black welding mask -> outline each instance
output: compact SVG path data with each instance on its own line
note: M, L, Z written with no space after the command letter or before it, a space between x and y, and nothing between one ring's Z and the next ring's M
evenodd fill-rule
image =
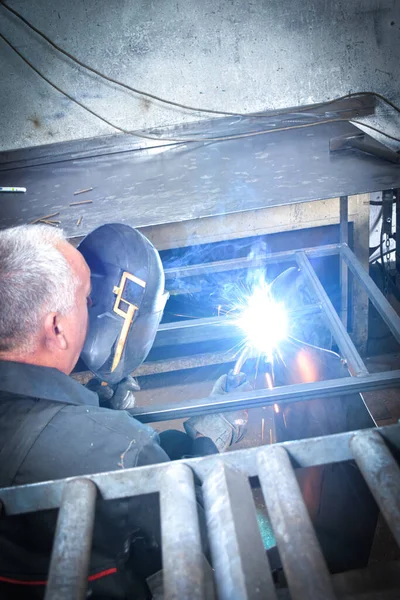
M165 279L162 265L158 252L148 239L136 230L124 224L107 224L96 229L84 238L78 248L85 259L91 271L91 296L92 304L89 309L89 323L88 332L81 357L88 368L100 379L112 385L118 383L137 368L146 358L152 346L163 312L168 295L164 290Z

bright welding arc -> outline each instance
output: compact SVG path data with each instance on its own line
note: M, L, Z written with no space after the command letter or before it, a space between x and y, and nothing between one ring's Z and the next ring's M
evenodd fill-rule
M284 340L288 334L288 320L286 311L282 303L277 302L272 296L270 290L270 286L265 282L258 284L248 296L243 298L243 300L237 308L239 314L234 319L236 324L243 332L245 336L245 343L255 351L265 356L271 362L273 355L280 342Z

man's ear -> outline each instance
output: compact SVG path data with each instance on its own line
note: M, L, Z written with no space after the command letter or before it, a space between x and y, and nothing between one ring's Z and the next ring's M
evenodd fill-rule
M46 315L44 326L45 326L45 342L48 349L53 351L56 350L67 350L67 341L64 334L64 330L62 321L62 317L57 313L52 312Z

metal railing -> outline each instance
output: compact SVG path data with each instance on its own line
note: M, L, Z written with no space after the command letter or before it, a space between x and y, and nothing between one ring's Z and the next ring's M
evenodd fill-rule
M194 480L194 476L201 480L217 597L221 600L240 599L277 598L269 565L259 532L249 478L258 477L278 547L286 579L292 600L324 600L336 598L333 581L329 574L295 475L295 468L337 463L355 459L398 544L400 544L400 470L392 452L400 452L400 424L379 429L365 430L253 448L224 454L92 475L8 488L0 490L0 497L6 515L18 515L40 510L60 508L46 592L46 600L85 599L96 498L97 494L107 500L137 496L156 492L160 494L164 599L205 599L211 597L206 593L207 565L202 554Z

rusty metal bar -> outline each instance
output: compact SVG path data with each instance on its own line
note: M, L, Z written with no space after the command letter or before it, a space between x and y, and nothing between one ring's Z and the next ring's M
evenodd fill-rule
M292 600L303 600L309 598L315 600L334 600L335 596L328 570L319 545L293 469L288 454L282 446L273 445L263 450L258 456L259 477L268 512L276 539Z
M297 263L318 300L321 304L329 325L332 334L343 356L347 361L350 371L355 375L366 375L368 371L361 358L333 305L323 287L310 262L305 253L302 251L296 254Z
M235 469L220 462L210 473L203 483L203 489L213 564L219 600L229 600L233 598L244 600L257 600L261 598L276 600L276 594L268 561L262 542L257 522L255 507L248 478Z
M91 480L79 478L67 483L64 488L58 517L46 591L45 600L85 600L88 582L87 578L91 548L97 490L96 486Z
M358 466L366 481L399 546L400 546L400 469L381 435L378 430L367 430L369 431L357 433L350 441L350 447Z
M169 600L181 600L185 598L200 600L205 597L205 582L204 567L197 511L197 507L193 476L191 469L187 466L178 462L168 466L161 480L160 498L161 520L164 599Z

